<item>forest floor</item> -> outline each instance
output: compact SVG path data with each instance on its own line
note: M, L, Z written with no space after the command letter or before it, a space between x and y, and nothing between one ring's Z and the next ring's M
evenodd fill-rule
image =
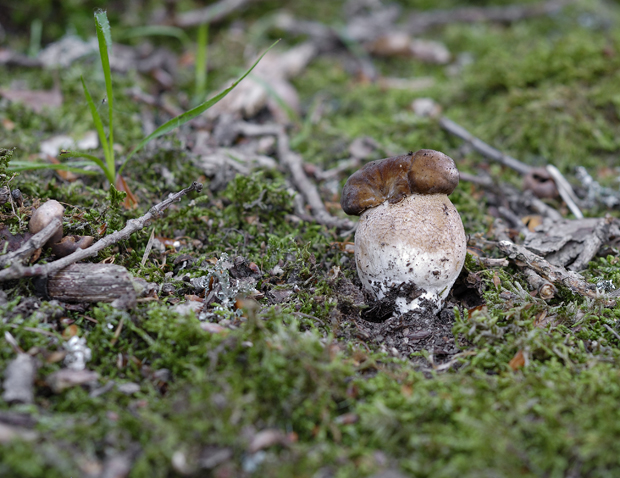
M620 307L615 290L619 286L620 4L600 0L528 2L512 5L504 1L421 1L221 1L219 14L191 2L150 2L110 10L113 103L106 91L92 12L99 5L30 0L0 10L0 249L0 370L4 379L0 404L0 477L158 477L181 476L246 477L620 477ZM468 239L467 262L442 311L400 317L380 312L357 276L353 248L355 218L343 214L339 198L346 179L366 162L421 149L438 149L454 159L463 177L450 198L460 213ZM63 236L91 236L96 247L78 281L52 288L57 272L41 273L60 259L48 248L10 257L33 236L28 225L35 209L52 198L62 204ZM282 39L225 99L194 119L150 141L128 160L115 189L97 165L61 155L61 149L85 149L102 160L114 150L116 172L139 142L169 120L229 87L276 39ZM82 84L82 76L108 135L112 103L113 148L101 145ZM123 293L104 298L90 297L104 268ZM147 218L151 208L196 182L201 184ZM139 223L120 240L112 234Z

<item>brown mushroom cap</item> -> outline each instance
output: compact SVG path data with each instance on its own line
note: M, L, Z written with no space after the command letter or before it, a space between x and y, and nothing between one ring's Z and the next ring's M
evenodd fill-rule
M459 173L453 160L443 153L433 150L423 149L406 155L388 158L368 163L349 178L343 189L341 203L344 212L350 215L359 215L365 210L379 205L386 201L392 204L397 203L406 197L414 193L423 194L444 194L448 195L457 187L459 180Z

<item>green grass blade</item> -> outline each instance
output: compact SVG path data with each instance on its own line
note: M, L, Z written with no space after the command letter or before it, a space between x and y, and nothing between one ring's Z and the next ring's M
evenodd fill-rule
M112 43L110 25L108 20L107 15L105 10L97 10L94 15L96 22L97 32L102 34L104 38L105 42L105 46L107 47L106 52L107 54L107 49L112 49Z
M206 95L207 79L207 73L208 23L205 23L200 26L198 30L197 49L195 63L195 101L198 103L202 103Z
M279 40L268 48L248 70L236 81L228 88L216 96L192 109L170 120L158 128L152 133L143 139L131 152L119 170L118 174L120 174L130 158L150 141L155 138L161 136L182 125L198 116L225 97L231 91L252 71L268 51L276 45Z
M105 163L99 158L93 155L80 151L62 150L59 155L68 158L77 158L82 157L98 165L107 176L107 171Z
M104 151L104 155L107 162L110 155L109 147L107 141L102 121L96 106L82 76L81 78L84 92L90 109L94 124Z
M73 166L70 166L66 164L58 164L34 162L22 161L11 161L7 169L7 171L17 172L22 171L49 169L66 171L82 174L92 175L99 174L97 171L88 170Z
M111 78L111 68L110 68L108 51L112 46L110 27L108 19L105 11L101 10L95 13L97 37L101 61L105 80L109 114L109 133L108 137L109 153L106 157L107 166L110 171L114 172L115 168L114 161L113 138L113 94Z

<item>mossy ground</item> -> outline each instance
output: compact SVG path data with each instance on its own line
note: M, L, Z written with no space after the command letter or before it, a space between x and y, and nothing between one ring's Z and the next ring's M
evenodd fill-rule
M1 284L8 300L0 308L0 332L13 334L22 350L40 350L35 405L0 408L33 414L39 438L31 442L15 440L0 446L0 476L49 477L83 476L91 464L139 446L130 476L168 477L183 473L198 476L366 476L391 467L412 476L445 477L611 477L620 475L620 342L616 336L620 307L610 308L563 291L550 304L531 296L517 269L475 270L484 287L487 307L457 311L453 332L464 348L449 371L422 370L417 362L383 353L356 336L356 326L340 314L335 267L350 280L356 275L349 255L333 244L344 239L322 226L290 221L294 203L283 172L271 171L236 178L223 190L191 195L130 239L101 252L96 261L111 257L137 277L172 286L174 294L124 312L103 304L55 317L50 303L41 302L36 310L26 304L34 289L27 280ZM464 172L484 167L497 179L519 185L519 177L465 150L433 120L416 117L409 108L414 98L430 96L440 103L445 114L484 140L530 164L554 163L568 175L576 165L584 165L599 181L616 187L611 170L620 151L620 42L617 4L592 0L576 3L549 17L534 18L511 24L454 24L428 32L426 37L444 42L456 58L468 58L459 71L402 59L375 60L383 76L432 76L435 84L419 92L388 90L356 80L337 57L321 56L295 81L305 114L291 132L292 142L306 161L328 168L347 155L346 148L357 136L372 136L385 150L400 152L422 148L436 148L454 157ZM127 182L140 199L139 209L127 211L112 203L101 176L66 183L53 172L23 173L10 183L21 190L28 204L51 197L68 204L64 232L102 236L101 224L114 231L172 192L203 176L185 155L182 131L141 152L126 169ZM103 78L93 57L56 72L13 68L0 70L0 89L19 84L31 89L49 89L58 81L65 100L61 109L34 113L26 107L0 100L0 138L0 146L15 149L14 159L24 160L37 153L39 141L58 134L78 135L93 128L79 79L84 74L95 98L103 98ZM253 261L264 274L256 286L260 290L299 287L289 300L277 305L245 303L245 309L220 311L236 327L218 335L203 331L194 315L178 315L170 305L192 291L186 280L203 276L223 253ZM115 388L96 398L80 386L55 395L42 380L62 365L45 361L48 353L62 348L62 330L71 323L86 340L94 357L87 367L100 373L100 382L139 383L139 392L129 396ZM242 66L246 41L256 52L271 41L256 21L281 7L275 2L258 3L239 19L247 28L230 29L230 22L211 31L209 85L218 85ZM32 0L13 12L11 47L20 48L29 43L23 29L32 10L50 15L44 24L44 39L55 41L69 24L84 35L93 35L91 11L61 1L63 17L50 10L53 2ZM114 76L117 142L125 151L142 137L139 106L123 93L135 83L148 90L150 82L134 74ZM486 233L492 220L485 210L483 191L464 182L452 196L469 234ZM166 267L152 261L139 265L152 229L159 236L186 238L181 250L168 253ZM288 11L336 25L344 22L340 3L289 2ZM609 279L620 287L617 255L593 261L586 275L591 280ZM278 428L287 439L259 455L247 450L255 431ZM214 470L197 470L205 450L226 449L230 455ZM109 11L114 29L141 23L135 12ZM25 232L27 213L17 219L6 206L1 217L13 233ZM402 1L406 8L455 7L460 2ZM0 341L0 370L16 355L8 342ZM192 95L191 69L179 72L180 90ZM174 184L166 183L155 166L171 170ZM521 352L525 365L515 371L508 363ZM320 105L322 113L316 122L303 120ZM31 328L60 332L54 337L33 332ZM277 278L266 274L278 264L283 270ZM173 262L183 253L194 261ZM169 377L154 374L167 368Z

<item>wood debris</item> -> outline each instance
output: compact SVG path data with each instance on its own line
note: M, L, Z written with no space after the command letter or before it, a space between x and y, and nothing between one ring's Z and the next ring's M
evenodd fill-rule
M132 234L148 225L151 220L155 219L166 209L173 203L189 192L202 190L202 184L194 182L191 186L171 195L165 200L151 208L146 214L139 218L128 221L126 227L103 238L91 246L85 249L79 249L72 254L53 262L42 265L36 265L29 267L24 267L18 262L14 262L7 268L0 272L0 281L17 279L26 277L47 276L63 269L68 266L86 258L95 256L103 249L122 240L127 238Z
M522 265L531 269L543 278L554 284L563 286L580 295L594 299L603 299L608 307L616 302L610 299L605 300L605 296L597 290L596 285L586 282L581 275L573 271L569 271L560 266L556 266L550 263L543 258L533 253L524 247L505 240L498 243L498 247L500 251L513 260L519 261Z

